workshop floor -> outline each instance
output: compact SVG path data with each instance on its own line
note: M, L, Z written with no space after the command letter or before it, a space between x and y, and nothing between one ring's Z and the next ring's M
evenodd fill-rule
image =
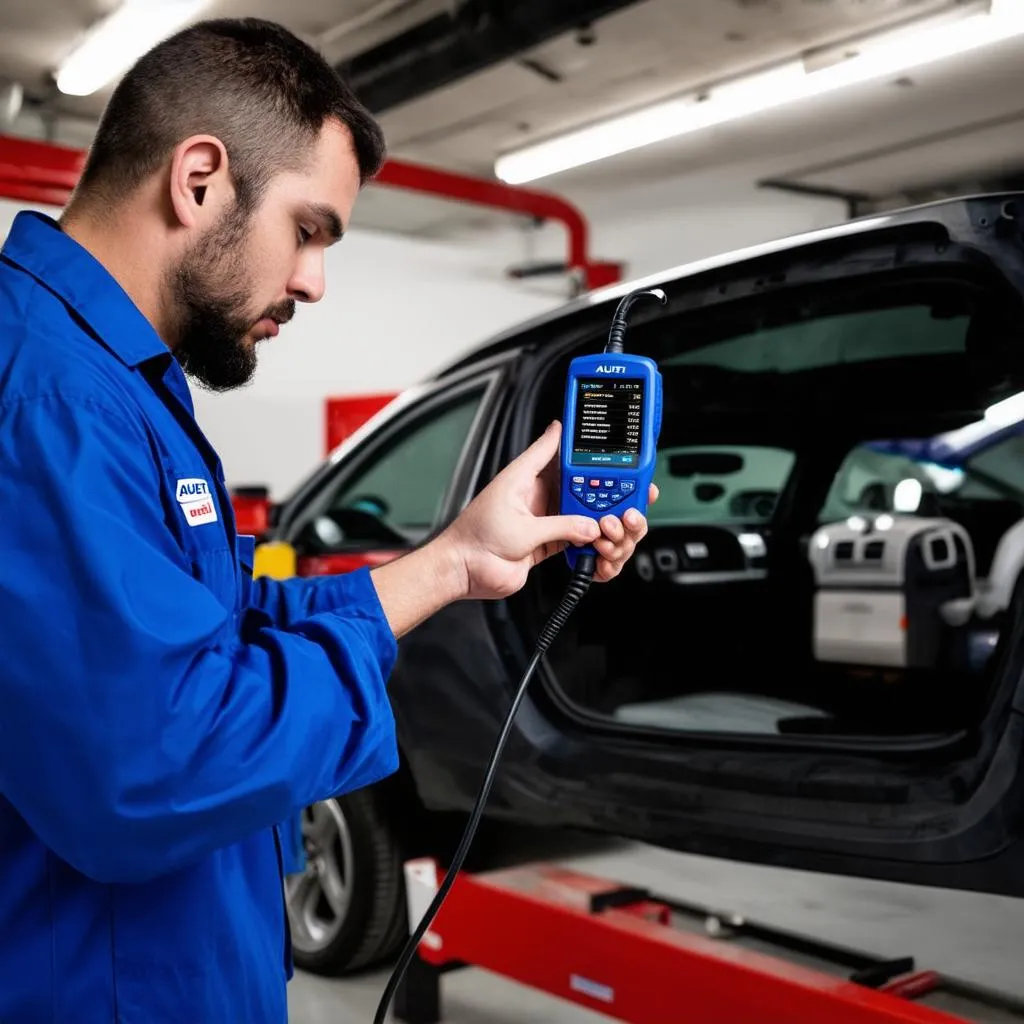
M666 895L737 912L776 926L890 957L914 956L918 969L930 968L1024 1000L1024 973L1021 969L1021 944L1024 939L1024 902L995 897L871 882L722 862L630 844L571 837L532 837L510 860L551 860ZM447 975L442 986L446 1024L595 1024L609 1019L559 1002L475 969ZM290 988L291 1024L370 1024L389 973L385 970L342 981L321 979L298 973Z

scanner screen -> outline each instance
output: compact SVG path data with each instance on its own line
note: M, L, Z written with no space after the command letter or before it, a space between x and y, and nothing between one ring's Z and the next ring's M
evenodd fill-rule
M625 378L613 379L588 377L577 379L575 424L571 462L577 465L629 468L637 466L640 452L643 420L645 382L643 378Z

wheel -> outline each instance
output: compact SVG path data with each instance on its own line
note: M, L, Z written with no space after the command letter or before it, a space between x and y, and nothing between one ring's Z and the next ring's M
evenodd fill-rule
M307 863L305 873L286 878L285 895L296 967L312 973L335 976L368 967L395 955L408 935L402 859L395 833L372 790L363 790L315 804L303 813L302 827Z

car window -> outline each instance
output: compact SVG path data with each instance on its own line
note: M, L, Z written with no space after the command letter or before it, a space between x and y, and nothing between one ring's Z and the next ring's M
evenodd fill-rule
M795 461L794 453L781 448L765 446L703 446L662 448L658 453L654 479L660 490L659 500L649 509L649 523L752 521L763 522L771 518L778 495L787 482Z
M819 518L821 522L828 522L859 513L871 512L939 514L940 510L948 514L949 503L1010 501L1024 504L1024 437L1010 436L978 451L958 464L940 464L914 453L928 442L917 439L875 441L854 447L844 460L834 479Z
M944 482L943 475L930 472L931 466L901 452L882 450L882 443L857 445L847 454L835 476L820 513L819 520L824 523L839 520L859 513L872 512L917 512L926 495L933 494ZM956 479L951 477L950 484L955 485Z
M385 443L369 462L346 479L311 525L321 551L344 550L354 545L377 544L415 544L432 531L440 517L442 506L485 390L482 386L418 417Z
M1005 497L1016 497L1024 500L1024 436L1016 433L964 460L964 489L995 494Z

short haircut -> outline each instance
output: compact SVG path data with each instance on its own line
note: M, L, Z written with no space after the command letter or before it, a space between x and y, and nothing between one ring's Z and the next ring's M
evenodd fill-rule
M336 71L317 51L279 24L256 18L206 20L186 28L153 47L122 77L106 107L86 159L77 190L82 197L99 196L111 201L136 189L168 159L175 146L193 134L210 134L221 140L227 150L231 175L242 208L252 211L272 178L281 171L301 169L326 120L333 118L345 125L351 134L363 184L377 173L385 159L385 141L379 125Z

